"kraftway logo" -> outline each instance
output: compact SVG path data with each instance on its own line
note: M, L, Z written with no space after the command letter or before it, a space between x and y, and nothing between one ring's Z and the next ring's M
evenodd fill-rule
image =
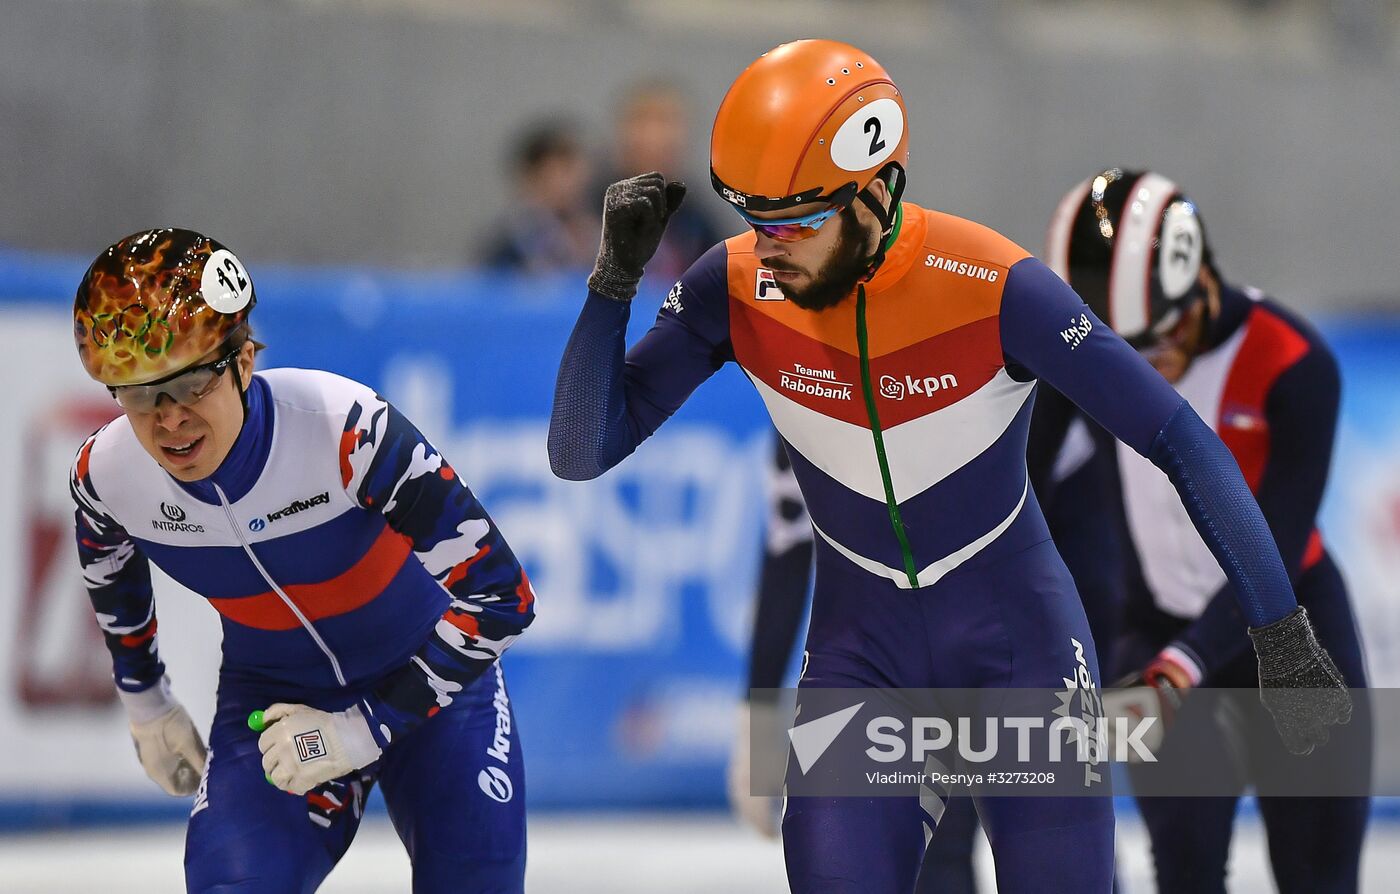
M495 663L496 689L492 704L495 712L495 729L492 741L486 750L487 757L508 766L511 747L510 736L512 727L509 699L505 688L503 676L499 663ZM509 776L500 766L488 765L479 772L477 781L480 789L489 797L500 803L509 802L513 796L513 785Z
M151 519L153 529L168 532L191 533L204 533L204 527L198 524L186 523L187 513L183 508L177 505L160 502L160 511L165 520Z
M946 373L939 376L929 376L921 378L906 375L902 381L891 375L882 375L880 381L880 391L884 397L894 400L902 400L908 395L930 396L939 391L958 387L959 384L954 374Z
M268 513L266 517L267 522L271 523L283 518L312 508L316 506L329 503L329 492L327 491L304 500L298 499L282 509L274 512ZM250 524L250 529L256 531L261 530L264 526L261 519L254 519Z
M490 766L485 768L479 773L478 780L479 787L487 796L500 803L506 803L510 801L513 795L513 788L510 778L501 768Z

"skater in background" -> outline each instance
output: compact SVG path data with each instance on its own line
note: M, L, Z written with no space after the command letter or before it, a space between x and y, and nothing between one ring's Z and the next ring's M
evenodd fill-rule
M1155 172L1111 168L1088 178L1066 194L1052 219L1047 254L1053 267L1115 331L1131 342L1198 412L1229 448L1264 515L1299 600L1349 688L1362 689L1368 680L1358 630L1345 584L1317 525L1331 462L1341 393L1338 365L1328 344L1307 321L1254 288L1238 286L1223 278L1196 205L1177 184ZM1106 698L1106 707L1121 703L1220 728L1224 720L1194 716L1190 693L1193 688L1254 689L1260 683L1234 590L1155 469L1114 442L1056 395L1044 395L1094 435L1090 464L1108 487L1072 494L1078 513L1113 521L1120 556L1119 605L1111 675L1130 688ZM1240 796L1253 781L1319 773L1348 780L1343 797L1297 797L1258 792L1276 886L1285 894L1356 892L1369 809L1369 791L1371 726L1366 701L1308 764L1288 754L1273 735L1261 735L1259 701L1245 698L1238 708L1255 719L1231 725L1230 735L1241 737L1239 765L1215 752L1193 762L1228 795L1206 798L1140 797L1137 802L1151 840L1159 892L1224 892L1232 828ZM1193 737L1173 737L1169 727L1162 756L1196 747ZM1080 535L1072 551L1093 547Z
M490 235L478 257L480 264L492 269L530 275L543 275L569 270L586 269L596 252L601 223L588 191L594 170L577 127L566 119L551 118L528 125L515 140L507 162L510 205L490 228Z

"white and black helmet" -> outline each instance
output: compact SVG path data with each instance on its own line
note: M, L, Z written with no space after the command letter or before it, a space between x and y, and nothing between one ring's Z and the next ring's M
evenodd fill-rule
M1197 207L1173 181L1157 173L1112 168L1077 184L1061 201L1049 226L1046 261L1084 300L1095 314L1127 340L1142 340L1172 327L1184 306L1203 293L1198 283L1202 266L1214 267Z

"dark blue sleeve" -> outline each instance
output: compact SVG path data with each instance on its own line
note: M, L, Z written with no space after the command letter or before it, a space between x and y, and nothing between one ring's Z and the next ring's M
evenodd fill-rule
M1054 468L1071 423L1077 412L1073 404L1052 388L1042 383L1037 387L1028 434L1027 461L1031 486L1043 508L1050 506L1057 482L1053 480Z
M1250 626L1262 626L1282 618L1296 608L1296 599L1268 527L1230 452L1183 398L1131 347L1094 316L1074 291L1040 261L1029 257L1011 268L1003 294L999 328L1009 371L1015 376L1041 378L1065 395L1113 435L1144 456L1169 476L1196 528L1236 590L1239 603Z
M106 646L112 658L115 683L119 689L128 692L142 691L158 683L166 670L159 657L156 639L157 623L149 563L123 527L107 513L94 485L88 459L96 438L95 433L83 445L70 472L70 492L76 504L75 525L78 556L86 589Z
M575 481L595 478L625 458L679 408L697 386L733 357L728 332L727 252L723 243L716 245L690 267L669 292L651 330L624 357L625 338L631 305L590 292L561 360L548 438L548 452L552 469L558 477Z
M1270 437L1269 455L1255 495L1277 545L1284 565L1296 585L1307 545L1314 530L1330 466L1340 400L1340 377L1337 364L1325 345L1316 342L1311 351L1276 379L1264 406ZM1181 634L1178 643L1199 660L1204 674L1220 669L1250 647L1232 583L1227 583L1212 599L1200 616Z
M376 394L352 405L344 424L340 458L343 487L362 509L382 513L389 527L408 540L419 561L449 595L448 604L429 637L405 664L383 677L360 702L380 746L424 723L486 672L535 617L533 587L501 533L459 473L405 417Z
M1037 387L1038 395L1034 413L1042 412L1040 401L1048 397L1069 406L1073 414L1053 443L1053 455L1039 479L1032 464L1030 476L1054 543L1073 579L1085 611L1105 677L1117 673L1113 650L1118 637L1125 596L1124 537L1128 536L1120 523L1121 515L1114 506L1121 499L1115 442L1110 434L1082 416L1059 393L1042 385ZM1089 439L1088 455L1067 470L1058 469L1061 454L1076 421L1084 427L1084 437ZM1037 422L1034 414L1031 423L1032 445ZM1040 421L1046 427L1054 423L1052 417ZM1064 407L1052 407L1049 413L1059 414ZM1077 452L1086 448L1079 445L1071 446ZM1054 433L1042 430L1042 439Z
M770 471L769 507L758 594L754 615L748 681L749 690L777 689L783 685L806 609L811 582L814 545L811 524L784 445L779 437Z

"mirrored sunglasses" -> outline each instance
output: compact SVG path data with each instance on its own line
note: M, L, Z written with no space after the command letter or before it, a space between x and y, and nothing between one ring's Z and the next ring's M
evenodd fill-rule
M757 232L778 242L794 242L803 240L814 236L824 223L839 214L843 207L834 205L824 210L798 218L775 220L767 220L754 217L741 209L736 209L743 219Z
M218 360L192 367L164 380L146 384L109 387L109 391L124 410L141 413L155 412L160 396L164 394L181 406L190 407L214 390L219 378L238 355L238 349L234 349Z

